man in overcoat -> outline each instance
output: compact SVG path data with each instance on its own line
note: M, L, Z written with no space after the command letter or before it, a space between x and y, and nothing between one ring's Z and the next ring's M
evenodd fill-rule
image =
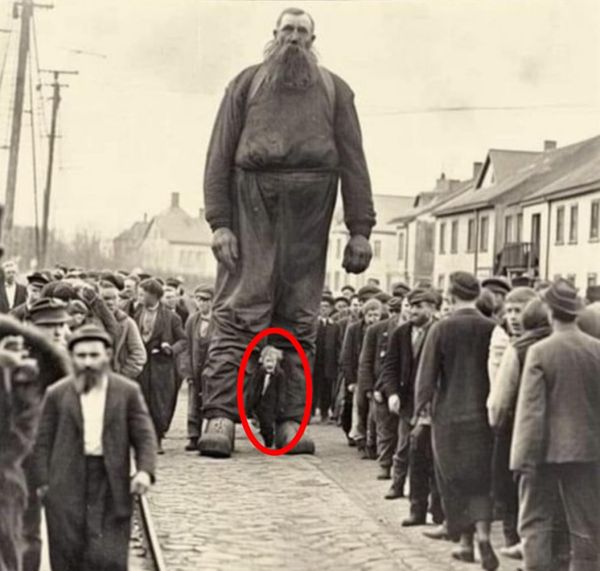
M199 444L200 453L229 458L233 448L234 422L238 415L236 404L236 376L244 350L255 335L268 326L280 326L294 334L312 363L314 356L317 319L325 275L328 236L340 178L345 220L351 236L345 249L343 268L357 274L367 269L372 255L368 237L375 220L370 183L352 91L340 77L319 66L312 47L315 39L315 23L311 16L300 9L286 9L279 17L263 63L243 70L229 85L217 116L207 156L204 189L206 217L213 231L213 250L219 263L213 310L215 334L209 348L205 373L204 413L209 422ZM283 338L272 339L284 352L283 369L289 378L286 410L277 421L276 446L283 447L296 435L305 407L305 381L301 359L293 347ZM314 451L314 444L306 438L293 449L297 453Z
M54 384L47 392L34 453L38 491L45 504L51 566L54 571L96 571L101 569L123 571L127 569L133 494L145 494L154 478L156 459L156 439L150 418L139 387L133 382L110 371L112 338L104 331L92 324L79 329L68 342L75 373ZM137 474L131 479L130 462L132 448L135 456Z
M439 480L449 535L462 538L460 546L453 551L453 558L465 561L474 561L473 529L475 528L483 569L497 569L498 561L490 542L490 532L492 516L491 483L491 466L493 439L487 416L486 401L490 389L487 368L489 344L495 322L483 316L476 308L475 304L480 292L480 286L474 275L459 270L450 275L449 295L455 310L446 319L436 322L430 329L425 341L416 381L415 412L417 416L432 403L432 428L434 452L437 462Z
M557 502L561 502L565 512L571 540L571 560L569 569L575 571L590 571L599 569L600 493L600 414L600 341L581 331L576 322L579 305L575 288L566 280L555 281L543 296L549 311L553 333L548 337L532 345L527 352L518 396L511 452L511 469L520 472L519 489L520 506L519 519L519 532L523 541L525 570L552 570L552 534Z
M163 288L157 280L149 278L140 283L140 288L144 295L143 303L136 310L135 319L141 334L147 354L147 361L138 379L154 425L159 445L159 454L162 453L162 441L171 423L177 394L177 386L175 366L175 360L178 354L185 349L185 333L178 315L164 306L160 301L163 294Z
M392 297L388 304L390 316L386 319L372 325L367 329L364 340L359 365L358 383L361 390L370 391L373 397L370 403L375 418L377 437L376 436L378 460L380 471L378 479L386 480L390 479L392 461L397 435L397 424L398 416L390 414L383 398L379 384L391 334L400 324L402 298Z

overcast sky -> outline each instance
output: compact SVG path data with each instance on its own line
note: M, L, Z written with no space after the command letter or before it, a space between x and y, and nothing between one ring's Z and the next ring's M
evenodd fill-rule
M596 0L482 0L348 1L295 2L312 13L316 21L317 47L323 65L342 76L355 91L374 192L409 196L431 188L442 170L451 178L469 178L473 162L483 159L488 148L541 150L544 139L554 139L562 146L600 133L600 3ZM58 160L53 193L52 223L61 230L87 226L111 236L147 213L151 216L168 205L170 192L180 192L182 206L193 213L201 206L204 159L214 116L227 82L243 68L259 61L279 13L289 2L169 0L54 0L54 10L36 10L36 26L41 68L79 69L80 76L63 78L71 86L64 90L59 122ZM7 44L10 49L0 93L0 139L6 144L9 105L14 78L18 23L9 17L12 0L2 0L0 27L13 27L13 34L0 36L0 66ZM25 117L16 216L17 223L33 223L30 126ZM0 193L4 193L7 151L0 150ZM38 147L40 191L43 185L46 150ZM49 128L49 104L46 100L46 123Z

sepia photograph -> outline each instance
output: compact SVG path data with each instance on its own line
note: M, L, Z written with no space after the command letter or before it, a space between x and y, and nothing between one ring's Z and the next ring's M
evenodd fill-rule
M600 1L582 0L0 0L0 571L600 571Z

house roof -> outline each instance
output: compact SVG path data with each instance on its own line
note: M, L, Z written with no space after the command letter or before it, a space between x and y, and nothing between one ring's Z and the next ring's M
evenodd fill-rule
M117 241L128 241L134 244L139 243L143 238L150 223L146 221L139 221L134 223L131 227L119 233L115 239Z
M524 202L532 203L559 197L563 195L570 196L589 188L596 189L600 186L600 136L599 136L559 150L564 152L556 157L560 162L555 160L553 180L529 195Z
M516 171L530 163L534 159L542 153L531 151L497 149L490 149L483 166L480 170L475 186L479 187L484 179L490 166L493 166L496 184L501 182L510 176Z
M194 218L185 211L181 207L172 205L154 217L149 224L144 237L148 234L152 226L156 226L158 228L160 235L170 243L180 243L204 245L211 243L212 236L210 228L204 219Z
M415 196L403 196L384 194L373 194L374 209L376 214L378 227L389 224L392 219L399 216L404 212L411 208L415 200ZM344 219L343 213L343 209L340 204L336 209L334 216L334 224L342 224Z
M553 150L538 154L533 160L519 168L506 178L487 188L476 188L452 200L434 213L439 216L450 215L485 208L490 208L499 203L504 203L508 205L531 201L537 193L555 183L562 179L573 183L577 180L584 181L594 176L595 169L588 163L600 160L600 136Z

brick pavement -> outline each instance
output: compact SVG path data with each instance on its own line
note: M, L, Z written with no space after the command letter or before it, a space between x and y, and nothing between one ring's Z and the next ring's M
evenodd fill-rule
M421 534L423 528L401 528L401 520L408 515L408 500L385 501L382 497L390 483L375 480L376 462L357 459L356 450L348 448L340 428L316 425L310 429L317 443L317 456L268 457L255 450L247 440L240 425L237 431L235 456L229 460L202 458L182 450L185 443L185 397L182 392L173 427L165 443L166 454L159 461L158 482L148 498L169 570L264 570L269 569L314 570L343 569L417 571L467 571L481 566L455 562L449 557L452 544L425 539ZM501 569L515 571L516 563L502 560ZM499 546L499 534L496 530L495 544Z

